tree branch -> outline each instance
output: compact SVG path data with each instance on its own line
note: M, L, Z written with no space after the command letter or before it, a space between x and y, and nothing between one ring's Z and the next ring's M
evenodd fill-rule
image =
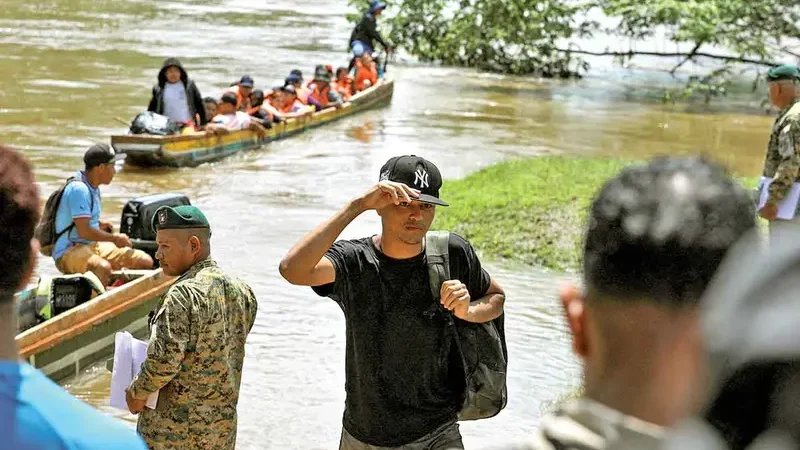
M690 53L678 52L653 52L639 51L617 52L606 51L602 52L596 52L581 50L556 48L557 51L568 53L572 53L595 56L610 56L623 57L644 56L667 57L704 57L712 59L734 62L746 63L764 66L773 67L778 65L778 63L771 61L760 60L744 57L721 55L699 52Z
M686 57L683 60L670 70L670 75L674 76L677 70L696 56L699 49L704 43L704 41L699 41Z

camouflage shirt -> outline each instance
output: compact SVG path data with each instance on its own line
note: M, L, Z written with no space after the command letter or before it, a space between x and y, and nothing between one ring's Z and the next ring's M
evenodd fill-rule
M788 106L775 121L770 138L764 165L763 177L775 178L769 188L768 204L775 204L784 198L789 192L793 183L800 179L800 98Z
M584 398L567 402L554 413L543 418L540 431L529 444L512 448L516 450L634 450L658 449L662 443L664 432L662 427L628 416L594 401Z
M257 309L257 303L251 288L243 282L229 277L209 258L195 264L174 283L163 296L150 321L151 333L146 360L139 375L132 381L131 388L133 398L144 399L151 393L160 390L156 410L145 408L139 417L137 430L152 450L175 450L179 449L206 450L233 450L235 445L237 422L236 408L238 400L246 338L253 325Z

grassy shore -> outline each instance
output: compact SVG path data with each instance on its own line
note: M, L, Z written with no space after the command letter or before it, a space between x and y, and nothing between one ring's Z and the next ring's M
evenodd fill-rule
M484 255L496 260L542 266L550 269L571 271L579 269L582 238L586 214L591 200L601 185L630 162L610 159L561 156L543 156L502 162L472 174L463 179L445 182L441 194L453 206L438 209L434 228L453 231L465 237ZM741 179L746 186L755 186L755 178Z

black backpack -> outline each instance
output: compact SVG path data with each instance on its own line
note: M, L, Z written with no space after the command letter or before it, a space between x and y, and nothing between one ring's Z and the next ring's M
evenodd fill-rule
M52 193L47 200L41 219L35 230L35 237L39 241L41 253L46 256L52 256L52 251L58 239L63 235L70 232L75 226L74 221L65 229L59 232L56 231L56 215L65 189L71 182L83 182L79 177L71 177L66 180L65 184ZM90 213L94 208L94 196L90 195L91 200L90 209Z
M448 325L455 331L455 343L463 364L466 385L464 402L458 416L460 420L474 420L494 417L507 405L506 373L507 369L507 350L504 332L504 314L486 323L473 323L453 320L453 315L448 311L447 317ZM439 305L441 285L450 278L449 257L449 231L427 232L425 249L431 289L435 304Z

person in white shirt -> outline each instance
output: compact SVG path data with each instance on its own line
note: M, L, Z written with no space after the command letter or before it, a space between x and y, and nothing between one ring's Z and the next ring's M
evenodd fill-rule
M217 114L206 127L207 132L214 133L224 133L241 130L250 129L262 135L266 133L266 129L260 124L253 120L250 115L244 112L236 110L237 106L237 95L231 92L226 92L221 98L217 106Z

